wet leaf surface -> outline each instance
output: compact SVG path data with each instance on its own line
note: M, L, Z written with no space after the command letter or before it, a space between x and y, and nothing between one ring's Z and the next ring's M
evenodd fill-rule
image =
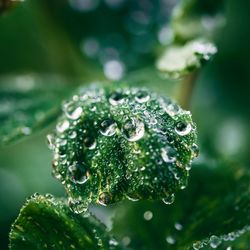
M185 188L192 159L198 155L198 148L196 144L196 125L192 122L191 113L181 109L179 105L167 97L163 97L145 88L131 88L121 84L116 86L103 87L99 85L93 85L88 88L82 88L69 100L63 104L63 114L59 119L54 133L48 136L50 148L54 151L53 174L64 186L69 196L71 208L77 213L84 212L91 201L104 205L114 203L126 198L131 199L163 199L167 204L177 190Z
M81 215L77 215L71 212L64 200L52 198L54 197L48 194L44 196L35 194L29 199L21 210L19 216L12 226L10 237L10 250L17 250L26 249L24 250L35 249L39 250L46 249L63 249L67 250L72 249L121 249L117 241L107 233L105 226L98 221L95 217L89 214Z

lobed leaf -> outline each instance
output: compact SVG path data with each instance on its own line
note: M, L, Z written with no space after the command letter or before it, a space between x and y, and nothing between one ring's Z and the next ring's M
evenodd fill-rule
M225 164L213 166L210 161L210 166L202 164L196 165L193 167L189 185L187 189L177 195L175 203L169 207L159 203L141 202L121 204L117 210L113 226L113 232L123 241L131 243L127 246L134 249L196 249L249 249L250 221L250 209L249 205L250 199L250 172L245 168L229 164Z
M121 84L117 87L103 87L99 85L81 89L67 102L63 106L63 113L58 122L54 135L49 135L50 147L54 150L53 171L54 175L64 186L70 197L70 205L75 212L83 212L91 201L103 205L114 203L126 198L131 199L163 199L167 203L173 201L176 190L185 188L187 181L191 160L197 155L196 134L196 126L192 121L190 112L182 110L178 105L169 98L160 96L144 88L130 88Z
M41 77L30 75L24 75L22 76L16 76L2 77L0 80L0 123L1 121L0 130L0 146L2 146L19 140L34 133L34 132L43 128L53 122L60 113L60 104L63 97L67 96L69 90L59 77Z
M10 234L10 250L35 249L39 250L48 249L63 249L67 250L72 249L121 249L117 241L108 234L104 225L99 222L94 216L88 214L84 216L72 213L63 199L57 199L48 194L44 196L35 194L29 199L21 210L18 217L12 226Z

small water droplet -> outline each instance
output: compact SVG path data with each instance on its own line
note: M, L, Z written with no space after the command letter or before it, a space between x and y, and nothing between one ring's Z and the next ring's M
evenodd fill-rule
M53 134L48 134L47 137L47 142L50 149L54 150L55 148L55 138Z
M62 121L61 121L57 124L56 128L59 133L62 133L69 128L70 125L69 122L70 121L64 120Z
M212 235L209 240L209 243L212 248L217 248L221 243L221 242L220 238L214 235Z
M65 103L63 107L63 109L65 113L66 116L70 119L75 120L79 119L83 111L82 107L76 106L76 103L72 101L72 102Z
M76 131L72 131L69 135L69 138L72 139L76 138L77 134Z
M111 136L115 134L116 133L117 125L112 119L107 119L105 120L101 123L101 127L100 131L102 135L109 136Z
M112 238L112 239L109 240L109 245L112 246L117 246L119 244L116 240Z
M83 164L75 163L68 167L68 169L69 177L71 181L77 184L84 184L88 179L88 172L86 170L85 166Z
M169 116L172 117L176 115L180 110L179 106L177 104L171 103L167 105L164 105L164 109Z
M202 246L203 245L199 242L195 242L194 244L193 242L193 249L195 250L199 250Z
M124 103L125 100L124 97L123 93L119 92L114 92L114 94L113 92L109 98L109 100L110 104L115 106L120 104Z
M30 135L31 133L31 129L28 127L23 127L22 126L21 131L24 135Z
M111 197L109 193L105 192L104 192L100 194L98 198L98 203L103 206L107 206L111 201Z
M192 129L191 123L190 125L188 122L188 124L184 122L178 122L175 128L175 131L178 135L183 136L184 136L190 133Z
M132 196L130 195L126 195L127 199L131 201L135 202L139 200L139 197Z
M175 240L173 237L174 236L170 236L170 235L166 237L167 244L168 243L172 245L175 244L176 241Z
M152 219L153 217L153 213L150 211L146 211L143 215L144 219L148 221Z
M180 231L184 228L183 227L180 223L176 222L174 225L175 229L179 231Z
M88 138L84 138L83 142L86 147L91 150L95 149L97 144L96 145L96 140L95 139L91 137L86 137Z
M71 210L72 211L77 214L79 214L85 212L86 212L88 207L86 203L85 203L81 200L77 200L70 198L69 197L68 202L69 206Z
M164 162L169 163L171 163L175 161L176 159L176 150L174 148L170 147L164 147L166 148L162 148L161 151L161 156Z
M193 144L191 147L193 158L198 157L199 153L199 148L197 144Z
M136 118L128 118L125 122L124 126L122 127L122 131L124 136L127 140L132 142L137 141L143 137L145 131L144 124L140 119Z
M173 203L175 199L175 195L173 194L171 194L166 197L167 198L162 199L163 202L168 205L173 204Z
M136 94L135 99L137 102L142 103L146 102L150 99L150 95L146 92L148 91L139 90Z

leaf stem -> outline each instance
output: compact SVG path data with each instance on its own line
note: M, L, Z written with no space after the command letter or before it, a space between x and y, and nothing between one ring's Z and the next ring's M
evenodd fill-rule
M196 70L185 76L181 85L181 90L180 90L178 95L177 98L181 106L185 109L189 109L190 107L192 97L199 71L197 70Z

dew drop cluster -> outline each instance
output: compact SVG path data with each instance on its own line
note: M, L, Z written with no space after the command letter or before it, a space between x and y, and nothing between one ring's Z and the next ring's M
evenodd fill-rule
M178 190L186 187L192 159L198 155L198 147L196 143L196 126L192 121L190 112L183 110L173 101L169 98L161 96L147 89L131 88L121 84L116 87L101 87L101 85L93 85L87 88L80 88L73 97L62 105L63 114L59 119L54 132L48 136L49 147L53 152L53 174L64 186L69 196L69 205L74 212L79 213L86 211L89 203L94 202L105 206L126 198L135 201L141 199L157 200L162 199L164 203L169 204L174 203L174 193Z

